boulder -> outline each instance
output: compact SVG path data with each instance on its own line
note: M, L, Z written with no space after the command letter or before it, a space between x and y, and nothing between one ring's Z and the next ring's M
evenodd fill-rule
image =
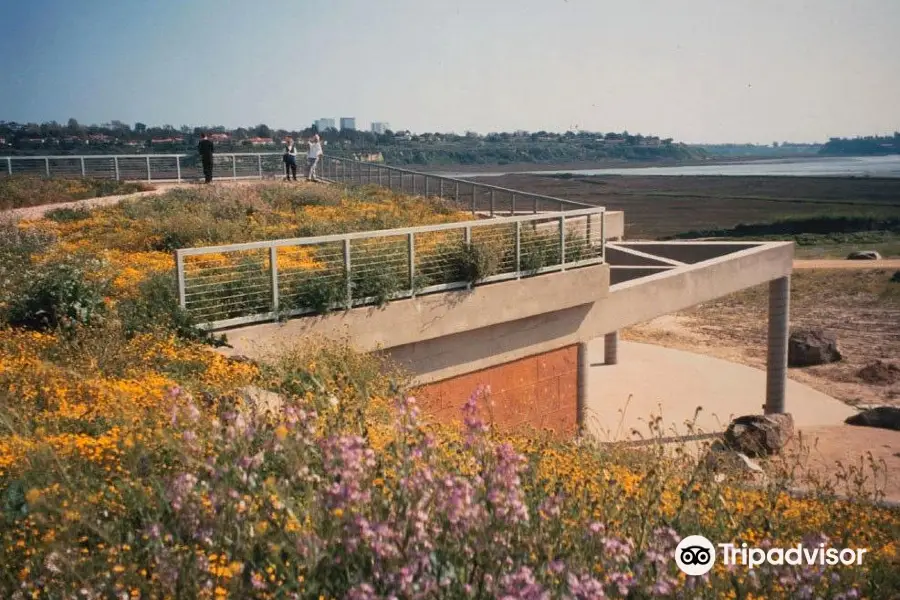
M707 468L717 473L715 480L720 483L730 476L740 479L749 479L763 482L767 480L766 472L759 464L745 454L731 449L719 439L711 445L704 459L704 463Z
M900 270L897 270L892 276L890 281L896 283L900 283Z
M850 253L847 257L848 260L881 260L882 258L880 254L876 251L870 250L868 251L855 251Z
M900 431L900 407L888 406L879 406L861 412L846 419L845 422L852 425L874 427Z
M842 356L838 349L836 335L822 330L797 330L790 335L788 353L788 365L794 367L801 367L817 365L840 361Z
M760 457L779 453L787 444L794 435L793 418L789 413L765 415L751 415L738 417L729 424L724 436L724 442L728 448L751 457Z
M240 389L238 392L246 402L249 407L260 412L276 412L284 405L284 398L279 394L251 385Z

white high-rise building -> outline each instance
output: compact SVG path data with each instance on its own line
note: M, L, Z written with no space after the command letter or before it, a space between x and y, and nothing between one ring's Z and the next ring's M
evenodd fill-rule
M322 132L328 129L332 129L336 128L335 122L335 118L321 118L316 121L316 126L319 132Z
M341 130L356 130L356 122L354 117L342 117L340 120L340 124Z
M382 134L386 133L386 131L390 129L389 123L385 122L372 122L371 127L371 132L378 134Z

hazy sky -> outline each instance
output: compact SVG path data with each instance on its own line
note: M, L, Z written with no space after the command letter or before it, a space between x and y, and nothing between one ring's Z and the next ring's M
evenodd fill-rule
M654 134L688 142L824 141L831 136L890 133L900 128L900 0L226 0L0 0L4 32L0 40L0 120L106 122L116 118L129 123L246 126L264 122L273 127L302 128L321 116L356 116L359 128L376 119L411 131L594 130Z

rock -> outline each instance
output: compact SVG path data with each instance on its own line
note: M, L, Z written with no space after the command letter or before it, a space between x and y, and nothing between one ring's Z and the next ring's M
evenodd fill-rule
M847 424L888 429L900 431L900 407L886 406L881 406L866 410L850 417L845 420Z
M279 410L284 403L284 398L279 394L252 385L240 389L238 392L246 401L249 407L262 412Z
M900 283L900 270L897 270L892 276L890 280L892 282L896 283Z
M848 260L881 260L882 258L880 254L876 251L870 251L855 251L850 253L847 257Z
M741 478L746 478L761 481L767 480L767 476L763 468L756 462L745 454L731 449L719 439L711 445L704 459L705 466L716 473L714 480L720 483L730 476Z
M874 385L890 385L900 380L900 367L892 363L880 360L876 360L864 367L857 372L857 376L866 383Z
M731 449L751 457L767 456L773 454L777 454L790 441L794 433L793 418L789 413L782 414L741 416L733 420L729 425L724 436L725 444Z
M801 367L824 364L839 361L843 358L838 349L836 335L822 330L798 330L791 334L789 339L788 358L788 365L794 367Z

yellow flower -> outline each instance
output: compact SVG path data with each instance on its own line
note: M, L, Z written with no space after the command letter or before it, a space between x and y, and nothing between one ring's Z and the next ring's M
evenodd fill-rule
M279 441L283 441L287 437L288 433L288 429L283 425L279 425L275 430L276 437Z
M343 509L339 508L337 508L332 511L332 513L335 517L340 518L342 517L344 513Z
M26 501L30 504L36 504L41 497L41 493L37 488L32 488L28 490L25 496Z

